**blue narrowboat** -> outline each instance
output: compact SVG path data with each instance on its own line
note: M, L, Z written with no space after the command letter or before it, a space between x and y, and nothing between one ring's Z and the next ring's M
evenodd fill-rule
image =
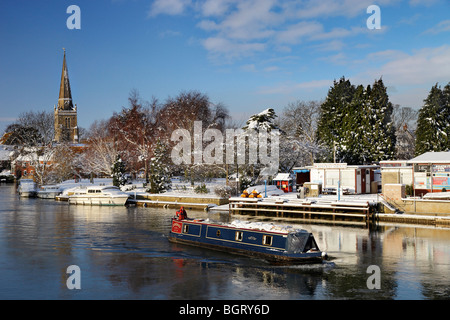
M168 237L170 242L190 245L202 247L255 257L264 259L272 263L317 263L322 262L326 255L320 251L312 233L305 230L285 231L272 231L261 229L245 228L229 224L212 223L202 220L178 220L174 218L172 221L172 226Z

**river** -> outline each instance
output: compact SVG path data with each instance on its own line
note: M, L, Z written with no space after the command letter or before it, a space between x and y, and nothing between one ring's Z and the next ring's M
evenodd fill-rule
M363 227L311 224L290 224L313 232L320 249L327 252L330 259L321 265L273 266L262 260L199 248L172 244L167 241L171 218L174 214L173 210L155 208L75 206L52 200L19 198L13 185L1 184L0 192L0 299L136 299L253 300L289 300L306 299L321 300L346 299L448 299L450 295L450 229L419 226L391 225L377 226L374 231ZM192 217L223 221L230 220L228 214L198 212L187 212ZM68 278L76 274L67 269L73 265L78 266L77 281L80 289L69 289Z

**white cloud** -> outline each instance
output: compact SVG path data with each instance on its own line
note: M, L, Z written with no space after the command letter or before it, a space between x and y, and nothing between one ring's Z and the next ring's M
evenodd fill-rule
M296 24L290 26L285 30L279 31L277 34L276 41L280 43L289 44L296 44L301 42L304 38L313 36L314 35L323 32L323 27L320 23L316 22L309 22L303 21Z
M315 80L297 83L284 83L278 84L274 86L269 87L269 86L262 87L258 90L260 94L289 94L303 90L323 89L328 88L333 85L333 80L325 79L323 80Z
M408 54L397 51L390 50L372 54L368 56L369 59L378 56L391 57L390 60L378 67L367 70L358 77L369 79L374 79L381 76L387 81L397 86L412 85L418 85L438 82L442 81L447 82L450 78L450 45L443 45L443 46L432 48L423 48L414 52L413 54Z
M445 20L443 21L442 21L432 28L429 29L423 32L423 34L437 34L442 32L446 32L450 31L450 20Z
M191 0L155 0L152 4L149 14L150 17L153 17L159 15L159 14L176 15L182 14L189 5L191 5Z
M386 86L390 87L395 86L395 90L389 91L390 99L393 103L398 103L403 106L417 107L422 105L423 100L433 85L438 82L444 86L450 81L450 45L443 45L443 46L431 48L423 48L410 54L397 50L386 50L369 54L366 57L365 62L359 61L359 68L363 70L359 73L352 75L345 75L355 85L361 84L365 85L372 84L374 80L382 78ZM320 80L316 80L293 83L280 83L260 88L258 94L293 94L300 95L305 91L320 90L325 96L329 87L333 85L333 79L324 79ZM339 53L335 58L340 59Z
M203 40L203 46L212 54L214 59L220 59L221 56L224 56L227 61L221 61L224 62L229 62L229 61L251 55L256 52L265 50L266 45L263 43L253 42L240 42L232 41L228 39L221 37L211 37Z
M230 9L231 5L235 4L235 3L240 0L206 0L201 6L201 10L203 15L206 16L221 16L225 14Z

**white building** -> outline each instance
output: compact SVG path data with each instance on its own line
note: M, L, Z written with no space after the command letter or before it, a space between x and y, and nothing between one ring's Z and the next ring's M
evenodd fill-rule
M300 168L294 168L293 171L296 175L296 184L299 186L306 182L321 183L323 192L332 191L336 191L339 185L344 190L349 193L354 194L377 193L381 180L379 166L375 165L348 165L345 163L316 163L312 166Z

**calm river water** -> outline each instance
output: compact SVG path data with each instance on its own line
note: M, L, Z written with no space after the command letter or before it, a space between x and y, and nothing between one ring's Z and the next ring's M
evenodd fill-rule
M19 199L14 186L2 184L0 188L0 299L185 299L208 300L212 299L279 300L312 299L448 299L450 295L450 229L395 225L380 226L375 230L359 227L306 224L295 225L313 232L320 248L328 253L332 259L320 265L284 266L272 266L260 260L192 247L170 244L167 239L173 210L135 207L108 207L70 206L65 202L40 199ZM69 290L66 283L69 275L66 268L76 264L80 269L80 289ZM372 274L367 272L371 265L379 266L380 289L369 289L367 283ZM190 216L225 221L230 217L218 213L188 212Z

